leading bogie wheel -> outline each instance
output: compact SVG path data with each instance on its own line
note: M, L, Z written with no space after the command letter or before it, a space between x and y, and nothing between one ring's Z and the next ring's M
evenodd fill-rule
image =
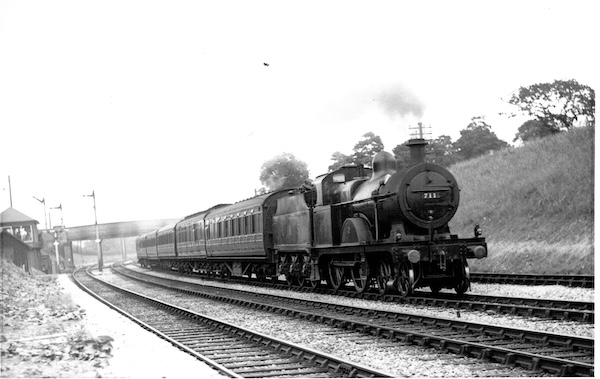
M461 295L468 291L470 287L470 270L468 264L466 260L463 260L456 263L460 265L460 275L455 286L455 290L458 295Z
M470 280L464 277L460 279L459 280L459 281L455 287L455 290L458 295L461 295L468 291L470 286Z
M413 289L414 277L414 273L411 267L405 263L400 266L400 275L398 279L397 285L399 293L403 297L407 297L412 295L414 291Z

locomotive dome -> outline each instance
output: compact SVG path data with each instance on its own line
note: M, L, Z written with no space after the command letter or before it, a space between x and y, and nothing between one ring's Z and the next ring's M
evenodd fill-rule
M371 181L378 180L386 175L391 175L396 172L396 161L393 155L389 152L381 151L374 156L372 162L373 171Z
M373 191L377 190L380 186L379 182L383 181L385 184L390 177L396 173L396 162L394 157L390 152L381 151L374 156L372 160L372 171L371 178L362 183L356 190L356 191L352 197L354 201L358 201L368 199L372 196Z

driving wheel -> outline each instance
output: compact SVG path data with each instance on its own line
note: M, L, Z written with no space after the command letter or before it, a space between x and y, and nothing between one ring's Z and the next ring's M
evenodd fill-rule
M365 292L369 287L369 280L368 275L369 273L367 261L356 265L352 268L351 273L353 282L356 292L361 293Z
M343 283L344 277L343 267L337 267L333 265L334 261L332 261L329 265L329 282L333 289L337 291L338 289L342 287Z

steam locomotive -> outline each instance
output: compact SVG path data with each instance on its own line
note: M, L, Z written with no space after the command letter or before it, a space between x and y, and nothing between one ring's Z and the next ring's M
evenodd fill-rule
M289 285L312 286L326 285L337 290L351 282L358 293L372 289L384 294L394 288L403 296L410 296L416 288L429 287L435 294L443 288L454 289L459 295L470 289L469 258L481 259L487 256L487 245L479 227L475 225L473 238L462 238L450 233L448 223L456 212L459 204L459 188L454 176L441 166L425 162L425 139L415 139L408 142L411 156L409 168L396 170L396 159L388 152L379 152L373 159L372 168L351 165L317 177L314 182L298 188L275 191L232 204L221 204L186 217L176 223L138 237L136 243L138 260L142 266L225 277L236 276L254 276L260 280L275 279L284 275Z

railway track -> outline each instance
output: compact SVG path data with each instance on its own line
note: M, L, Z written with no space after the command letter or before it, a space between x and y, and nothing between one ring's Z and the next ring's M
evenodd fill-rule
M215 278L201 277L206 280L211 280L285 290L308 292L369 300L380 300L389 302L442 307L459 310L469 310L536 318L580 322L593 324L595 320L595 307L593 302L573 301L549 299L525 298L464 294L460 296L453 294L443 293L433 294L429 292L418 291L412 296L407 298L393 293L389 293L383 296L376 292L357 293L352 286L347 286L343 289L335 290L323 287L302 287L295 285L290 286L284 282L261 282L245 278L231 278L222 280ZM199 277L195 275L181 274L190 277Z
M594 302L588 302L551 299L523 298L485 295L475 295L465 294L458 297L453 294L434 294L418 292L414 297L400 301L404 301L408 303L415 304L441 306L458 309L476 310L480 311L540 318L541 319L550 319L568 321L574 321L593 324L595 320Z
M102 280L83 270L78 270L73 275L74 280L78 286L112 308L123 314L144 328L158 335L180 349L207 363L224 376L236 378L274 377L391 377L391 375L309 349L292 344L222 322L218 320L121 288Z
M471 273L471 278L472 282L511 284L528 285L560 285L572 287L594 288L594 275L549 275L527 274L515 274L493 273Z
M522 298L501 296L468 294L458 295L450 293L442 293L434 294L429 292L417 291L410 297L403 297L399 295L391 294L382 295L367 292L360 294L352 289L335 291L327 288L317 288L315 292L324 294L335 295L372 300L381 300L391 302L442 307L460 310L469 310L538 318L591 323L595 323L595 306L593 302L550 299ZM292 290L305 291L309 289L295 286L275 285L281 289L288 288Z
M154 277L150 278L136 271L127 273L129 277L135 278L150 285L158 285L191 295L299 318L343 329L355 331L403 344L414 344L424 347L432 347L441 351L527 369L536 372L543 372L560 376L594 376L594 339L499 326L472 323L449 319L347 306L237 290L198 285L169 279Z

